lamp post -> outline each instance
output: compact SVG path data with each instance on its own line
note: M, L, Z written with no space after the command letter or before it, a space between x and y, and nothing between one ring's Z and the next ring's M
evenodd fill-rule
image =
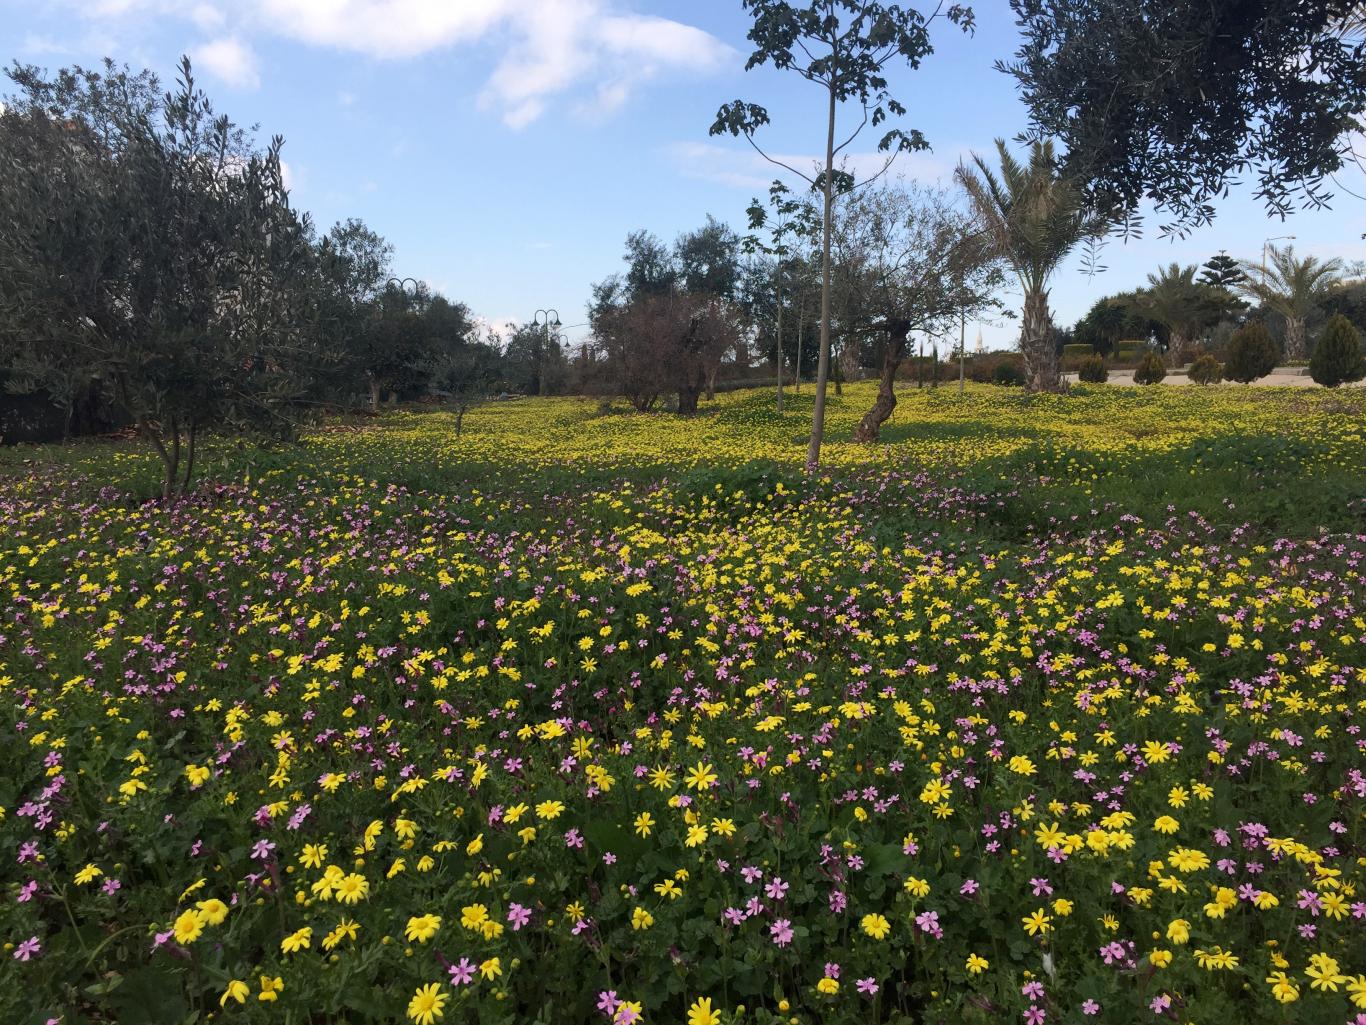
M548 350L552 337L552 331L558 331L561 323L557 310L551 308L547 309L538 309L535 313L532 325L545 328L545 344ZM545 382L543 370L544 349L538 354L537 367L537 395L545 395Z
M1296 236L1292 235L1287 235L1266 239L1263 244L1262 263L1261 269L1263 284L1265 285L1267 274L1267 256L1270 243L1282 240L1295 240Z
M397 290L405 298L405 306L409 299L420 300L420 286L417 280L411 277L403 278L391 277L386 283L386 287Z

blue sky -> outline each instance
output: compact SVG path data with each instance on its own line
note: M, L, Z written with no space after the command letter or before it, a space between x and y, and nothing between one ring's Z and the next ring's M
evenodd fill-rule
M170 76L181 53L193 55L197 75L220 108L242 123L260 123L262 136L282 134L294 200L322 226L356 215L394 242L400 274L422 278L493 323L527 320L538 307L555 306L573 339L581 336L590 284L618 270L626 232L643 226L667 239L702 223L708 213L742 227L746 205L776 174L743 141L707 137L718 104L739 97L768 106L774 121L758 137L771 150L807 164L822 145L822 95L806 81L766 69L745 73L747 19L735 0L0 0L0 56L48 67L93 63L106 56ZM936 50L918 70L898 69L891 76L893 92L909 109L902 125L923 130L934 150L898 161L903 175L947 183L959 157L1020 131L1026 118L1009 79L991 67L1016 46L1016 30L1004 0L975 4L979 28L970 38L945 22L936 23ZM1214 225L1178 242L1155 237L1107 246L1104 274L1089 280L1074 265L1062 269L1051 296L1058 322L1071 324L1099 295L1132 287L1159 264L1201 262L1222 248L1239 257L1258 257L1265 238L1293 234L1299 249L1351 259L1366 259L1366 203L1341 194L1333 209L1269 221L1247 190L1235 190ZM1013 344L1015 328L1007 323L980 325L988 346Z

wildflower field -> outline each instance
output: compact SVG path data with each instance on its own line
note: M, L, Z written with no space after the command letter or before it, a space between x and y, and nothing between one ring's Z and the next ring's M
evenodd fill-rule
M640 415L573 398L492 403L469 412L458 438L449 413L415 410L326 425L290 449L209 448L199 491L172 509L149 501L158 468L133 442L0 452L0 848L4 854L0 1020L9 1023L687 1023L1253 1023L1357 1023L1366 1011L1366 736L1366 392L1104 388L1033 397L987 387L906 392L879 448L846 442L873 392L861 384L834 401L828 462L814 478L802 472L809 395L774 414L769 393L725 395L695 419Z

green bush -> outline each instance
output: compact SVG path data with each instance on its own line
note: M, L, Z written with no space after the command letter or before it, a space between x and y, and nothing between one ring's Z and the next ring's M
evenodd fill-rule
M1149 347L1147 342L1143 340L1122 340L1116 343L1114 354L1115 362L1128 363L1134 363L1141 359L1142 355Z
M1220 382L1224 369L1215 357L1205 352L1195 359L1188 371L1188 377L1191 382L1198 385L1212 385Z
M1269 374L1277 365L1279 355L1275 342L1264 324L1259 321L1254 321L1239 327L1230 340L1223 375L1230 380L1242 383L1249 383Z
M1088 383L1105 383L1108 378L1108 371L1104 359L1097 355L1091 355L1080 361L1078 369L1079 380Z
M1143 357L1134 373L1134 380L1137 385L1149 385L1158 383L1166 377L1166 368L1160 356L1155 352L1150 350Z
M1310 375L1316 383L1331 388L1343 383L1360 379L1366 371L1366 367L1361 348L1361 336L1353 324L1342 314L1335 314L1327 323L1309 362Z
M1024 370L1014 362L1002 362L995 367L992 379L995 384L1005 386L1023 386L1025 382Z

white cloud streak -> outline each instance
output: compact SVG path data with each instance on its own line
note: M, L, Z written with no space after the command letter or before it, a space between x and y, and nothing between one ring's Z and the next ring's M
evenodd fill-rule
M705 31L671 19L621 10L622 0L245 0L234 6L199 0L64 0L87 19L105 26L133 27L176 17L213 37L191 51L197 62L231 85L248 89L259 81L260 69L250 44L272 36L383 60L411 59L446 50L484 45L501 53L478 98L482 108L495 111L510 128L524 128L545 114L560 95L572 96L571 111L584 116L603 116L623 107L648 81L665 76L710 74L735 62L735 51Z

